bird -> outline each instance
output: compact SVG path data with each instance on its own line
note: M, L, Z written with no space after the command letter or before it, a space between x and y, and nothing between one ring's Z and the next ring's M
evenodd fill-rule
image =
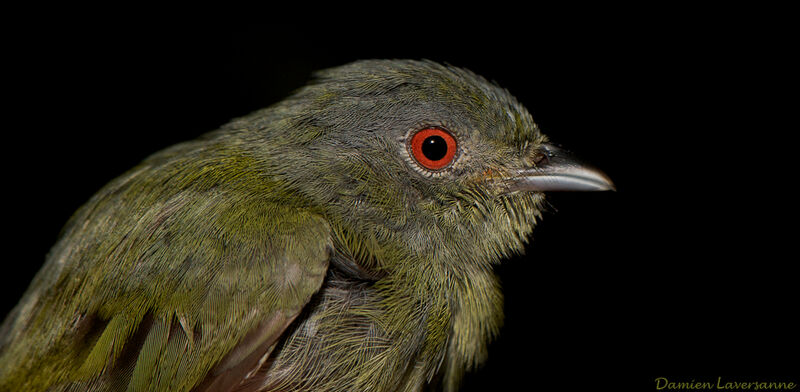
M464 68L427 60L361 60L316 72L311 81L280 102L235 119L211 132L155 153L99 190L69 219L43 265L19 301L0 326L0 391L456 391L464 374L487 361L489 343L498 336L503 320L503 295L494 267L511 256L522 253L545 209L546 191L613 191L614 185L604 172L583 163L543 134L526 108L507 90Z

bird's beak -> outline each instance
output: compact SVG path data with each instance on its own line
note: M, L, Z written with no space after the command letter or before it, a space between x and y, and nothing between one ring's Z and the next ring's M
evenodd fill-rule
M551 144L543 144L537 154L536 162L533 167L517 170L512 176L509 186L509 191L597 191L616 190L612 181L601 171L579 161L566 151Z

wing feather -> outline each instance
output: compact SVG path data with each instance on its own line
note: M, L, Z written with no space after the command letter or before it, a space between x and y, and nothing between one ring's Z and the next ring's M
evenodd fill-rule
M0 339L0 390L35 390L146 391L230 390L240 383L268 352L321 285L327 268L331 243L330 228L323 218L300 208L290 207L260 195L214 187L204 189L188 188L169 195L146 193L147 184L138 184L125 175L126 184L112 183L76 214L17 308L11 313L0 329L8 335Z

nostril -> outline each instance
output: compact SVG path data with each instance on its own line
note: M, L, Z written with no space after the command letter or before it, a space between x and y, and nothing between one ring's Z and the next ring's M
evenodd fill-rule
M533 154L532 159L533 165L536 166L544 165L548 163L549 163L549 159L552 155L548 152L541 151L537 151L537 152Z

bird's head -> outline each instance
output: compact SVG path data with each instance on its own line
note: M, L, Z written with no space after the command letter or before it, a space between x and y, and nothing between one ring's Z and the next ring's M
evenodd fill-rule
M340 232L345 243L357 248L354 253L374 256L398 248L434 260L459 260L485 264L521 250L541 212L545 190L604 190L614 187L604 174L577 163L547 141L528 112L509 92L468 71L427 61L374 60L362 61L320 72L315 82L298 91L292 98L248 118L249 124L274 124L279 117L280 129L266 128L257 136L269 141L262 153L274 157L271 170L319 207Z

